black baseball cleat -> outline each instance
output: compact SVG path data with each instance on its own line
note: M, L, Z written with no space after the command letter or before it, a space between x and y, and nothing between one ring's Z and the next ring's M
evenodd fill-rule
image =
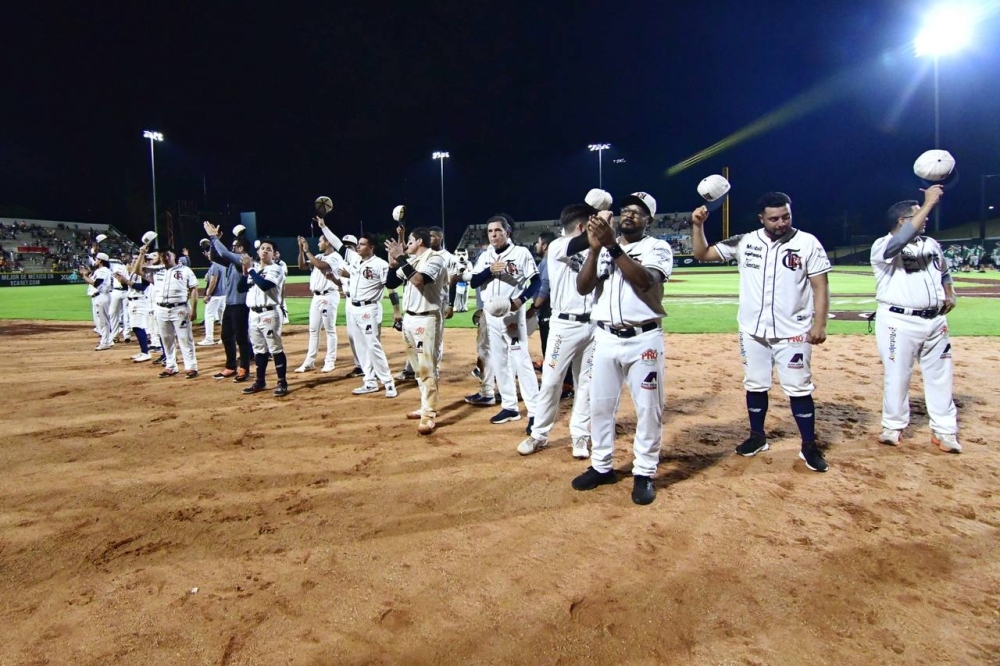
M267 387L265 385L260 383L255 382L249 386L242 389L242 394L255 394L264 391Z
M526 428L526 434L530 436L534 422L534 417L530 417L529 416L528 421Z
M632 492L632 500L635 504L642 505L647 505L653 502L656 495L656 491L651 477L648 476L634 475L634 484Z
M490 406L494 404L494 397L483 396L479 392L465 397L464 399L466 403L479 406Z
M572 484L573 488L580 491L591 490L596 488L601 485L615 484L618 480L615 472L613 469L603 473L597 471L592 467L588 467L585 472L573 479Z
M355 366L348 374L347 372L346 378L351 378L360 377L364 376L364 371L359 367Z
M751 432L750 436L742 443L736 447L735 452L740 455L746 457L751 457L763 451L767 451L769 446L764 435L756 432Z
M821 451L819 449L815 442L804 442L800 451L799 456L805 463L809 469L818 472L827 472L828 466Z
M273 392L274 396L278 397L282 397L288 395L288 386L286 382L279 382L276 388Z

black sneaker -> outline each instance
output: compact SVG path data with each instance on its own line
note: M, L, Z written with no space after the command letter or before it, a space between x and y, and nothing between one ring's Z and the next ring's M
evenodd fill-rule
M486 396L477 393L465 397L464 399L466 403L479 406L490 406L494 404L494 398Z
M286 382L279 382L276 388L273 392L274 396L278 397L282 397L288 395L288 386Z
M161 354L152 362L155 364L162 364L164 363L166 359L165 355Z
M514 410L500 409L502 410L489 420L493 424L503 424L512 421L520 420L522 418L519 412Z
M653 502L656 495L656 491L651 477L648 476L634 475L634 485L632 493L632 500L635 504L642 505L647 505Z
M364 371L359 367L355 366L354 369L349 372L345 377L350 378L360 377L364 376Z
M799 456L805 463L809 469L818 472L827 472L828 466L821 451L820 451L815 442L803 443Z
M735 452L740 455L746 457L751 457L770 448L763 433L751 432L750 436L742 443L736 447Z
M255 394L264 391L266 387L265 385L255 382L247 387L243 388L242 393L245 394Z
M534 417L529 417L527 426L526 427L526 434L530 436L534 422Z
M604 473L598 472L592 467L588 467L585 472L573 479L572 484L573 488L580 491L591 490L596 488L601 485L615 484L618 480L616 474L613 469Z

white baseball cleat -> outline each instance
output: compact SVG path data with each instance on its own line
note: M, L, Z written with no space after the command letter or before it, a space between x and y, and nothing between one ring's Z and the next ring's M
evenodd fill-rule
M200 341L196 344L199 346L211 346L215 344L215 342L214 341L205 339L205 340Z
M960 453L962 448L957 439L956 434L934 432L932 435L932 443L934 444L942 451L950 453Z
M293 372L300 373L304 373L310 371L317 369L316 368L315 364L311 363L304 363Z
M114 343L109 343L111 344L105 345L99 344L99 345L95 347L95 351L100 351L107 350L112 348Z
M885 444L892 446L898 446L900 441L901 431L892 429L883 429L878 439L879 442Z
M548 447L548 443L538 440L533 437L528 437L521 442L517 447L517 451L520 455L525 456L542 450Z
M352 393L354 395L362 395L376 392L379 390L377 384L366 384L353 390Z
M132 357L132 360L137 363L145 362L151 360L151 355L147 353L141 353Z
M396 398L398 394L394 384L389 384L385 386L385 398Z
M588 446L589 444L589 438L584 436L574 438L572 448L572 456L577 459L586 459L590 457Z
M332 372L334 369L334 364L332 363L326 363L322 368L321 372L326 373Z

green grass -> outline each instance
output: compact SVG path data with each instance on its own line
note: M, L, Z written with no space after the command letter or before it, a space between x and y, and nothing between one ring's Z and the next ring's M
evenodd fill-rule
M682 268L675 271L673 280L666 286L664 303L669 317L664 322L667 331L673 333L735 333L738 304L738 275L734 268L719 274L720 268ZM0 290L0 319L91 321L90 303L85 294L85 287L78 285L5 288ZM837 268L830 276L832 311L871 311L875 309L874 278L865 266ZM993 336L1000 332L1000 300L967 296L959 298L959 305L949 316L949 326L953 335ZM292 298L287 301L292 324L308 324L309 298ZM831 320L828 329L831 334L865 333L868 325L863 322ZM1000 281L1000 272L956 274L956 281L960 286L965 279ZM450 328L470 328L472 312L458 313L445 324ZM392 325L391 305L386 298L383 303L384 325ZM308 276L293 276L288 279L293 283L308 282ZM344 325L343 307L337 322Z

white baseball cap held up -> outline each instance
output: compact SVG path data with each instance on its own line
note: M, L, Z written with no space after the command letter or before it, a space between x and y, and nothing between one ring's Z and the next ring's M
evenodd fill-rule
M724 202L731 188L729 181L721 175L713 174L703 179L699 184L697 188L699 194L704 199L706 207L711 211L717 210Z
M589 191L585 198L585 203L600 211L605 211L610 209L613 203L613 199L610 193L602 189L594 188Z
M354 235L348 234L342 237L342 242L345 244L352 244L356 246L358 242L358 240Z

